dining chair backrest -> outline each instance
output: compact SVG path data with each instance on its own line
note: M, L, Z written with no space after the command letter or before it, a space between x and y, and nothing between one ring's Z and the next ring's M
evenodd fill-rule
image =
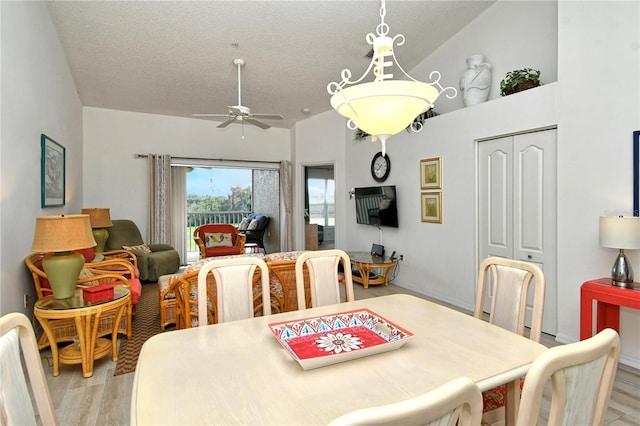
M537 425L545 384L551 379L551 403L548 421L548 425L602 425L610 398L620 353L620 340L617 332L612 329L606 329L584 341L550 348L536 358L529 369L525 378L517 420L518 425Z
M481 424L482 408L482 401L481 392L477 384L467 377L461 377L453 380L425 394L403 401L387 405L358 410L352 412L333 420L329 425L333 426L362 425L446 425L475 426Z
M531 307L530 339L539 342L541 335L545 293L545 279L542 270L533 263L497 257L489 257L482 262L479 272L474 317L482 318L485 301L489 289L491 293L491 305L489 315L489 322L516 333L520 335L524 335L527 311L527 302L530 286L534 285L533 296ZM491 281L492 287L488 286Z
M34 331L28 318L23 313L10 313L0 317L0 424L16 425L37 424L35 412L29 392L29 388L31 389L41 424L46 425L56 425L57 421L42 365ZM27 380L21 359L21 351L28 375Z
M271 315L271 307L269 273L266 263L261 259L251 256L242 256L242 257L213 260L203 265L198 274L198 326L207 326L207 275L211 272L215 278L216 286L216 316L219 323L254 317L253 279L257 267L261 270L262 315Z
M344 251L337 249L330 250L310 251L302 253L297 259L295 267L296 275L296 285L298 305L298 310L306 306L306 298L304 288L304 274L303 269L306 264L309 277L311 307L317 307L341 302L340 289L340 277L338 267L342 263L346 302L355 300L353 288L353 283L350 258Z

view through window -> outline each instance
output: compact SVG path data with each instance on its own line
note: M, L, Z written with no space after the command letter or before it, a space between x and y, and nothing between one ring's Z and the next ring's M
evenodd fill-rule
M335 181L332 179L325 179L309 178L307 183L308 187L309 205L309 223L325 226L335 226L335 206L334 202L335 194Z
M199 252L192 237L194 229L201 225L212 223L224 223L238 226L242 220L252 214L267 215L270 219L268 232L264 235L264 244L274 251L279 250L279 208L280 202L279 179L279 169L275 167L247 167L203 166L199 165L185 166L186 170L186 195L184 199L186 203L186 216L187 226L185 238L188 252Z
M252 170L239 168L210 168L194 167L192 171L187 174L187 213L233 212L239 212L246 213L251 211L252 179Z

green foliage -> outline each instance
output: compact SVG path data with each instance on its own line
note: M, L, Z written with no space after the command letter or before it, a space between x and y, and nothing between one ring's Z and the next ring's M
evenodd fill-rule
M414 120L405 130L409 132L414 131L419 131L422 127L426 119L440 115L436 111L431 108L424 112L418 115ZM362 141L371 136L371 135L358 128L357 127L354 136L354 141Z
M500 92L502 96L504 96L541 85L540 80L540 71L530 68L523 68L525 69L516 70L506 73L505 79L502 80L500 84Z
M187 195L187 213L201 213L223 211L251 211L251 187L232 186L230 194L226 196L196 195Z

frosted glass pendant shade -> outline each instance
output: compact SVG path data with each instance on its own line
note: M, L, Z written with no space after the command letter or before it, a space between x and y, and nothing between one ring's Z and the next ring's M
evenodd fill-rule
M345 88L332 96L330 100L331 106L341 115L349 119L360 129L372 135L395 135L409 126L418 115L430 108L432 104L439 95L438 89L425 82L392 80L367 83Z

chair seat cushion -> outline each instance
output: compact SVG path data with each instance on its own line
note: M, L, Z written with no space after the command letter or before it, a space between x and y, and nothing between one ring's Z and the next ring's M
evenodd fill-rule
M485 413L495 409L501 408L505 405L506 393L506 389L505 385L501 385L497 387L483 392L482 391L483 401L483 412ZM520 389L522 390L524 382L524 378L520 378Z
M206 251L207 257L221 256L232 255L237 255L242 253L239 248L235 246L229 247L217 247L207 248Z
M140 298L142 289L142 285L139 279L135 277L135 279L128 279L131 289L130 288L131 294L131 300L134 305L138 303Z

